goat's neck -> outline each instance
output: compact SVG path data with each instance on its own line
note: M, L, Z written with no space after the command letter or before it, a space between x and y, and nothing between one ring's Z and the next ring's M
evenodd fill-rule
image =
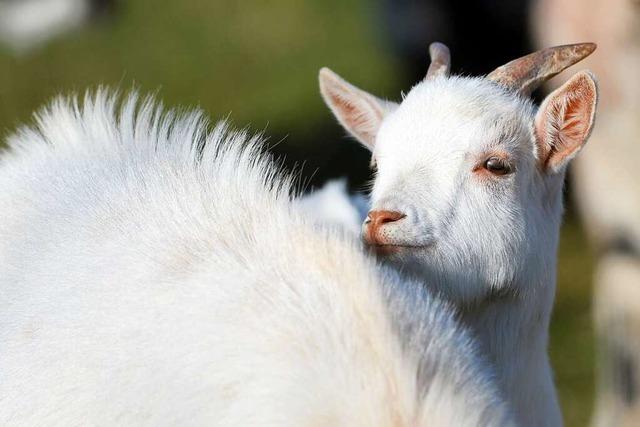
M513 404L513 409L523 425L538 426L559 426L562 422L547 352L549 325L555 291L555 254L545 263L548 268L540 269L537 277L528 276L526 283L519 283L517 289L523 289L523 294L496 299L462 313L463 320L477 335L486 354L495 365L506 396Z

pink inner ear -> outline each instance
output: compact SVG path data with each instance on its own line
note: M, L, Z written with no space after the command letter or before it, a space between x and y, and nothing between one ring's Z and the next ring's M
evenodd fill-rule
M593 110L595 106L595 86L584 75L574 81L568 83L559 94L555 94L546 109L542 123L537 124L536 129L542 154L540 157L545 169L556 169L571 158L581 147L585 143L590 131L593 119Z
M355 100L351 100L344 97L337 93L332 92L330 95L331 101L335 107L340 110L342 119L346 127L359 138L368 144L372 144L377 130L376 123L382 120L382 114L364 102L359 103L362 105L357 105Z

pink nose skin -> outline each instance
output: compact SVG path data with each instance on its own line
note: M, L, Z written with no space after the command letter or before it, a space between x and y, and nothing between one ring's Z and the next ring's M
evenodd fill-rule
M386 244L384 234L380 232L384 225L398 221L405 217L406 215L400 212L383 210L373 210L368 213L367 218L364 223L366 229L364 235L364 239L368 244L377 246Z

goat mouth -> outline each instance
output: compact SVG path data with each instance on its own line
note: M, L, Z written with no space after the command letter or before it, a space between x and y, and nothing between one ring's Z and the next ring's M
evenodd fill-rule
M428 244L424 245L398 244L369 244L369 247L377 253L381 255L395 254L396 253L417 250L425 249L433 245Z

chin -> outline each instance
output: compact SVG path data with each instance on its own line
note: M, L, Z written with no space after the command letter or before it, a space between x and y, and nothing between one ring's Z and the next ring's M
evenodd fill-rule
M382 257L388 257L393 258L404 254L408 254L417 249L416 247L406 246L402 245L386 244L384 245L369 245L370 248L378 255Z
M454 269L444 260L440 258L438 253L434 251L433 246L404 246L386 245L384 246L375 246L373 249L380 259L394 267L405 274L426 282L434 289L447 295L451 294L455 294L460 282L465 283L470 283L475 282L476 275L471 273L471 269Z
M496 288L487 281L486 271L477 269L473 264L465 264L453 263L451 258L436 250L437 245L419 246L393 245L376 245L371 247L382 261L392 266L403 274L409 276L422 282L430 289L446 300L460 306L473 306L486 297L485 290ZM512 276L507 276L499 283L510 283ZM505 274L496 273L488 275L492 277L498 277Z
M424 275L426 270L431 270L432 266L427 263L426 261L430 255L431 250L431 246L386 245L372 245L370 246L379 258L397 267L405 272L409 272L413 275L421 276Z

